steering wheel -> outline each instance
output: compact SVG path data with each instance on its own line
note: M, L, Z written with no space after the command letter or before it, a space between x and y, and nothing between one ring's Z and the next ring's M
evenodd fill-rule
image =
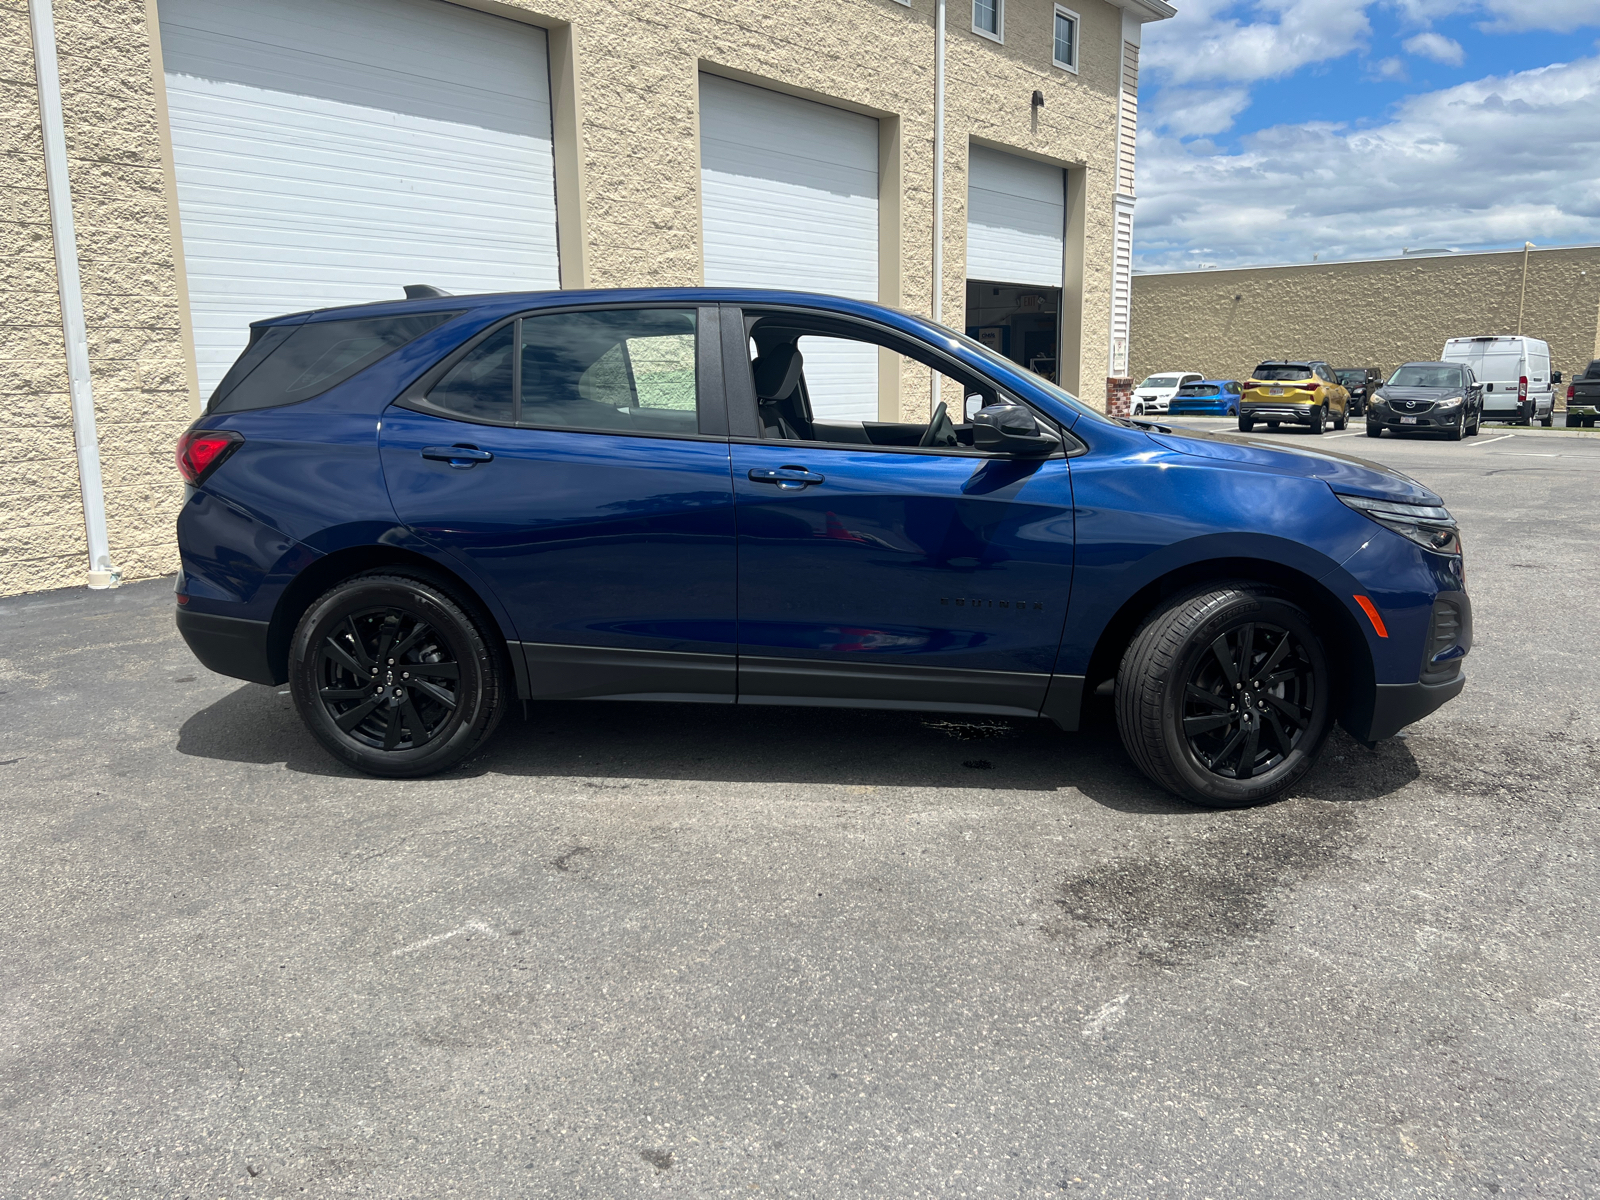
M936 407L928 425L919 442L919 447L950 447L958 444L958 437L953 423L948 415L946 402L941 401Z

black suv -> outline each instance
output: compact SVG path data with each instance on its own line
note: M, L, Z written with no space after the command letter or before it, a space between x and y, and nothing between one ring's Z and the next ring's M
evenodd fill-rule
M1336 375L1340 383L1345 386L1350 395L1349 412L1350 417L1360 416L1366 412L1371 396L1383 383L1384 378L1380 369L1374 367L1336 369Z

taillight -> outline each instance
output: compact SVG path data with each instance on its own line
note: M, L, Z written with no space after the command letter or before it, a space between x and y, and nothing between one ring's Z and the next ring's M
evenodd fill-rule
M232 431L188 430L179 439L176 449L176 465L187 483L197 486L210 476L244 439L241 434Z
M1528 381L1527 377L1519 377L1518 394L1519 400L1525 400L1528 393Z
M1566 394L1566 399L1569 404L1575 399L1575 384L1569 384Z

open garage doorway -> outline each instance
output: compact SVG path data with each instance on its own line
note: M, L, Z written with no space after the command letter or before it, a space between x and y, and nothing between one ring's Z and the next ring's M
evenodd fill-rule
M966 332L970 337L1053 382L1059 382L1058 362L1061 300L1061 288L969 280L967 284L966 313Z

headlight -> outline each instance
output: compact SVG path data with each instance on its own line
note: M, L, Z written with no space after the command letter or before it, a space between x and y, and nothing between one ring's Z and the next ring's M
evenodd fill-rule
M1458 405L1462 403L1463 397L1457 396L1448 398L1438 401L1436 407L1440 409L1447 409Z
M1375 393L1370 396L1369 400L1372 405L1387 405L1387 398L1380 393Z
M1337 494L1340 501L1389 529L1436 553L1451 555L1462 553L1457 523L1446 508L1406 504L1341 494Z

